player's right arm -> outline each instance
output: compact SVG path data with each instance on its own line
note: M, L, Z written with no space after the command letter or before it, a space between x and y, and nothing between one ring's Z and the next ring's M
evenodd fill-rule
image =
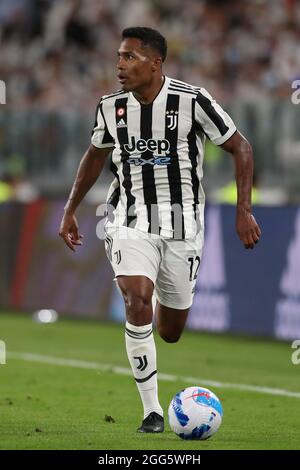
M67 202L64 209L64 213L59 230L59 234L63 239L68 247L73 251L75 251L75 245L82 245L82 235L79 234L78 224L75 215L76 210L86 194L96 181L103 170L107 156L112 149L113 148L98 148L91 144L81 160L74 183Z
M64 215L60 224L59 234L63 239L68 247L75 252L75 245L82 245L82 235L79 234L78 223L74 213L88 191L94 184L101 173L105 164L105 161L108 155L114 147L114 140L109 132L104 114L103 104L103 100L101 99L96 109L95 123L92 133L91 144L81 160L74 183L67 202L65 206Z

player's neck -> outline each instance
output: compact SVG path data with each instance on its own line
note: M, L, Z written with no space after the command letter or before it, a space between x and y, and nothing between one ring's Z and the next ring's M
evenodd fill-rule
M152 84L146 88L145 89L137 90L133 91L133 94L138 101L142 104L149 104L153 102L161 90L164 84L165 80L165 76L164 75L160 75L154 79Z

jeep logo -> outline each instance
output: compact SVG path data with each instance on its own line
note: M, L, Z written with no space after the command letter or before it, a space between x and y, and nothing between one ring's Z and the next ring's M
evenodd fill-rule
M154 152L158 155L162 155L163 152L168 152L170 148L170 144L168 140L164 139L160 140L148 139L147 141L143 139L140 139L136 141L134 136L132 136L131 139L131 143L127 144L124 145L124 148L128 153L132 153L136 151L139 153L142 153L146 151Z

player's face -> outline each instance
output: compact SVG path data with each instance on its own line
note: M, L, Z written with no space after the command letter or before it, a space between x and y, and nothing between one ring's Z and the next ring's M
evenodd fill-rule
M117 66L118 72L118 77L124 91L136 91L150 85L154 74L160 64L160 59L155 58L155 53L149 48L144 47L139 39L132 38L128 38L122 41L118 54L118 62Z

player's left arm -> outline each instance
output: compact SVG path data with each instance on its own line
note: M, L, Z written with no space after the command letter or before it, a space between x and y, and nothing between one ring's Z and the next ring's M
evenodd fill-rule
M251 145L243 135L237 130L227 141L220 145L224 150L232 154L234 159L237 190L237 201L236 224L236 229L239 237L246 249L253 249L255 244L259 241L261 234L260 228L252 214L251 203L251 193L253 181L253 154Z

